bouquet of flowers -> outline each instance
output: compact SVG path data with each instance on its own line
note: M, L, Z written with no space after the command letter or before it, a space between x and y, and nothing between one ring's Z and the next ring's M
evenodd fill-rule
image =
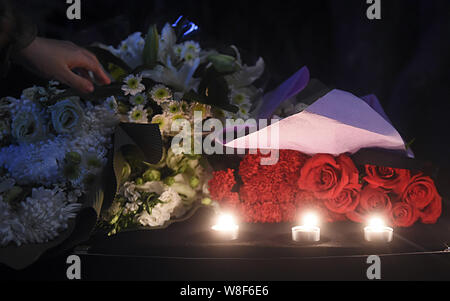
M362 223L367 221L369 217L375 215L386 216L395 227L410 227L417 221L427 224L435 224L442 212L442 199L439 195L432 179L420 172L413 173L409 170L367 165L360 172L351 158L345 154L336 157L328 154L320 154L309 156L297 151L289 150L281 150L278 164L265 166L260 164L262 154L247 154L240 163L238 174L241 184L237 185L235 171L231 169L214 172L214 176L209 182L209 189L212 199L217 200L223 207L238 213L245 222L277 223L295 221L301 212L313 210L320 213L324 220L330 222L349 220Z
M121 151L126 161L124 171L120 173L118 183L120 183L113 204L103 215L101 225L107 229L109 234L114 234L122 230L140 227L161 227L186 216L200 204L211 204L208 196L207 183L212 173L206 158L193 152L175 153L172 148L172 140L180 131L178 124L183 121L193 128L195 112L200 113L200 123L210 118L248 118L260 99L262 91L254 86L254 82L261 76L264 70L264 61L260 58L253 67L243 64L238 47L230 46L230 54L220 53L215 49L203 50L198 42L187 40L188 33L196 24L180 19L174 24L166 24L160 34L155 26L151 26L144 39L139 31L129 36L116 47L103 45L90 49L96 53L117 81L109 87L110 94L115 87L114 98L108 99L112 107L117 108L121 122L159 125L163 144L163 156L159 163L153 164L140 159L134 151Z
M63 231L67 229L69 220L75 216L82 206L79 202L81 196L87 192L106 163L108 150L112 146L110 137L118 123L118 119L114 111L109 106L102 104L83 103L79 97L67 97L63 95L65 91L59 88L57 82L50 82L49 87L34 87L24 90L20 98L5 97L1 99L0 108L1 123L0 140L0 246L44 243L53 240Z
M412 158L412 152L392 125L375 96L357 97L345 91L330 90L314 79L310 83L308 69L302 68L282 85L265 96L260 111L261 115L267 117L278 115L271 125L261 128L252 128L250 133L229 141L217 141L230 148L250 150L241 161L236 175L234 169L216 171L209 183L210 196L224 207L237 212L245 222L277 223L296 220L299 214L307 210L320 211L325 220L330 222L348 220L365 223L370 216L383 215L395 226L408 227L419 221L426 224L435 224L442 212L442 200L431 178L423 173ZM260 141L271 141L261 146Z

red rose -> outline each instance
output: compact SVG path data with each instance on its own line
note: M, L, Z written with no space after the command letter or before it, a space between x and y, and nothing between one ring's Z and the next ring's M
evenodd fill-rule
M361 191L360 202L361 206L363 210L369 213L389 213L392 207L391 200L387 192L381 189L368 185Z
M442 199L438 194L433 200L424 210L420 211L420 218L422 223L427 224L432 224L436 223L442 212Z
M413 225L418 219L418 214L416 209L409 204L405 202L397 202L397 203L393 205L391 217L394 226L403 227L409 227Z
M419 174L412 177L411 181L406 188L402 197L403 200L420 211L419 215L422 222L426 224L431 224L435 223L440 216L442 212L442 198L438 193L434 183L432 179L428 177L421 174Z
M431 178L418 174L412 178L409 184L405 190L403 194L402 199L416 208L421 210L428 206L435 198L439 196L433 181Z
M350 158L345 155L341 155L336 158L327 154L319 154L308 160L302 168L300 172L300 177L297 183L299 188L305 190L313 192L316 197L320 199L328 199L337 198L346 185L358 183L358 171Z
M360 196L360 184L352 184L347 186L346 186L336 198L329 199L324 202L324 205L331 211L335 213L342 214L354 211L359 204Z
M380 187L386 189L391 190L398 195L401 195L408 184L410 180L411 176L409 170L402 169L398 169L387 167L379 167L371 165L366 165L365 169L366 171L366 175L363 179L370 184L375 187Z
M383 216L389 216L392 208L392 204L389 195L385 190L368 185L360 192L360 204L355 211L347 213L347 217L352 221L360 223L365 222L370 215L375 214Z

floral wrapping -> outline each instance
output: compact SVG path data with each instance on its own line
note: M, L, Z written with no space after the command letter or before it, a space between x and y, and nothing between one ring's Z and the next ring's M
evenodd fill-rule
M212 199L216 200L227 210L236 211L245 222L263 223L294 222L302 211L311 210L318 211L326 222L331 222L348 220L360 223L365 222L369 216L378 215L386 217L392 225L399 227L408 227L419 221L425 224L435 224L442 213L442 198L438 193L432 179L422 173L399 169L366 165L363 171L359 171L349 156L344 154L336 157L326 154L318 154L311 157L293 150L281 150L278 164L267 166L260 165L261 154L248 154L240 163L238 174L241 181L241 185L237 185L236 177L233 169L214 172L214 176L209 182L209 191Z

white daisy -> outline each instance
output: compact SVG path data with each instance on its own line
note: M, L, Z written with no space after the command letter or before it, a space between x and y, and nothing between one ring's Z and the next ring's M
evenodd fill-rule
M113 112L115 112L116 113L118 109L118 104L116 98L113 96L106 98L105 104L106 108L107 108Z
M141 105L140 105L133 107L133 109L129 112L128 117L130 122L135 123L148 123L148 115L147 110Z
M155 85L152 89L150 93L151 96L154 101L159 105L169 101L172 97L172 93L171 93L170 89L163 85Z
M190 106L191 115L194 116L194 113L199 111L202 112L202 118L205 119L212 116L211 113L211 106L200 103L193 102Z
M241 90L232 90L230 93L229 97L232 104L239 106L245 104L249 104L250 102L250 98L248 95L248 94Z
M170 117L166 114L162 114L158 115L155 115L152 119L151 123L154 124L158 124L160 129L161 133L167 133L170 129Z
M192 41L187 41L183 43L183 53L185 53L190 52L194 54L198 57L198 56L201 51L201 49L199 43Z
M140 93L133 96L131 96L130 99L130 103L136 106L141 105L143 106L147 104L147 98L146 94L142 93Z
M145 86L141 83L142 80L142 76L138 76L130 75L124 79L124 85L122 85L122 90L124 91L125 95L131 95L133 96L145 90Z

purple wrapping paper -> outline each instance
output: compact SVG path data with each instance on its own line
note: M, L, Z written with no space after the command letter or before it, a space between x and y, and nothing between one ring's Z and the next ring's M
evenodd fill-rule
M375 97L366 98L370 104L348 92L335 89L319 99L302 112L288 117L260 130L228 142L224 145L229 148L246 149L287 149L296 150L311 155L322 153L337 155L344 153L356 153L359 149L373 147L405 151L405 144L396 129L391 125ZM381 109L380 114L375 110Z
M266 119L270 118L278 107L282 103L286 100L296 95L304 89L307 85L310 79L310 75L309 71L307 67L303 67L273 91L270 92L264 95L262 107L260 108L258 116L259 119Z

